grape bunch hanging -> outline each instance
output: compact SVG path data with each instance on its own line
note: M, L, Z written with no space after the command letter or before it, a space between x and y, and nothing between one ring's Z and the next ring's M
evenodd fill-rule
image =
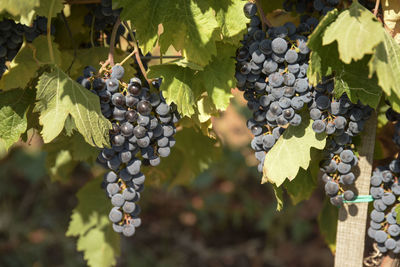
M242 46L237 50L236 76L238 89L244 92L244 97L247 101L247 106L253 113L253 117L247 121L247 126L254 135L251 145L259 162L258 171L262 172L266 154L274 145L288 126L299 126L304 118L307 111L312 120L312 128L316 134L327 134L327 144L324 150L324 157L320 162L326 194L330 197L331 203L338 206L342 205L344 200L349 201L354 200L356 196L353 185L356 178L352 170L359 160L354 151L353 138L363 130L365 123L369 118L373 109L360 103L353 104L345 93L338 100L334 96L334 76L324 77L321 83L314 87L309 84L307 76L308 63L310 51L306 44L310 33L317 27L319 20L307 14L311 10L323 16L340 2L336 1L304 1L308 9L304 9L300 24L296 27L293 23L289 22L280 27L272 27L262 30L262 23L257 14L257 6L252 3L246 3L244 7L244 13L250 20L248 27L248 33L244 35Z
M353 168L357 165L358 159L354 152L353 138L363 131L365 123L370 117L372 112L371 108L360 103L354 105L344 93L338 100L333 95L334 84L332 77L325 77L323 81L314 88L313 99L309 106L309 110L310 116L313 121L312 128L317 134L326 133L327 137L327 143L324 152L324 158L321 162L321 170L323 174L322 178L325 184L325 192L330 198L331 203L337 206L342 205L343 200L352 201L356 197L353 186L356 177L353 172Z
M238 90L244 91L244 98L248 101L247 106L253 113L253 117L247 121L247 126L252 132L254 136L251 145L259 162L258 171L262 172L265 155L274 145L288 125L299 126L303 120L299 113L312 99L311 87L306 76L310 51L306 44L307 40L306 33L301 24L298 28L292 23L287 23L283 26L268 28L266 32L262 30L261 19L256 15L257 11L256 5L252 3L246 3L244 7L244 13L250 20L248 27L248 33L243 37L242 46L237 51L236 77ZM314 23L310 26L315 27Z
M373 171L370 183L371 184L370 193L374 199L373 204L373 209L370 214L370 225L368 229L368 236L375 241L380 252L384 253L388 252L392 252L396 254L400 253L400 225L397 220L398 214L396 208L399 203L397 199L400 197L400 183L399 179L400 175L400 159L398 154L388 165L379 166ZM393 138L393 142L399 147L400 125L400 114L389 108L386 114L389 121L392 122L395 130Z
M161 158L169 156L171 149L175 144L174 136L176 129L175 124L179 121L180 117L174 104L168 105L158 88L162 84L160 79L153 82L154 91L149 90L147 83L136 77L124 81L124 68L120 65L116 65L98 75L96 70L89 66L84 69L82 77L78 78L79 83L99 96L102 114L112 122L112 128L110 136L112 147L103 149L98 157L98 162L109 170L104 176L104 187L113 207L109 214L109 218L113 224L113 230L126 236L132 236L141 222L139 216L140 208L137 203L140 199L146 177L141 171L143 166L156 166L160 164Z
M94 39L93 41L96 46L100 45L99 40L100 35L103 33L106 35L106 40L107 44L110 44L113 27L115 24L121 12L121 9L112 9L112 0L102 0L100 4L88 4L86 5L88 12L84 19L84 24L91 29ZM119 25L116 32L115 43L118 43L119 37L125 33L125 28L121 25Z
M23 43L25 36L26 42L32 42L40 35L45 35L47 32L47 18L38 16L33 22L31 27L17 23L13 20L7 19L0 21L0 78L7 69L6 64L7 61L12 61L17 54ZM53 24L51 28L51 33L54 35L55 29Z

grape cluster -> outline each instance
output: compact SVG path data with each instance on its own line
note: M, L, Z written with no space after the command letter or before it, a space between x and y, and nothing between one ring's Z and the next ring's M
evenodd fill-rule
M258 169L261 173L265 155L273 146L283 132L287 125L299 126L303 118L297 113L312 101L311 87L306 76L310 51L306 45L307 37L302 27L297 27L292 23L287 23L283 26L270 28L266 32L262 30L260 18L256 16L257 8L254 3L246 3L244 7L244 13L250 20L248 27L248 33L244 35L241 47L236 51L236 75L238 89L244 92L244 98L248 101L247 106L253 113L253 117L247 121L247 126L255 136L251 143L251 147L255 150L256 157L259 161Z
M323 172L323 180L325 183L325 193L331 197L331 203L338 206L342 204L343 200L352 200L355 196L354 192L348 188L354 183L355 176L351 169L359 162L353 152L352 138L360 133L363 129L365 123L371 115L372 109L359 103L354 105L344 93L339 99L335 98L333 94L334 85L332 77L327 77L313 89L313 99L309 106L310 116L313 121L312 128L316 133L325 133L328 135L327 142L325 149L325 157L321 164L321 169Z
M89 27L93 25L94 31L94 35L96 36L96 40L99 39L101 32L105 33L107 37L106 38L107 43L110 44L112 30L115 23L121 11L121 9L112 10L112 0L102 0L100 4L88 4L87 7L89 11L87 15L85 16L84 21L85 25ZM125 33L125 29L123 25L119 25L116 35L116 42L121 38L119 37Z
M386 111L386 115L387 119L391 122L394 122L394 132L393 141L396 145L400 147L400 114L396 112L391 108L390 108Z
M6 66L6 61L12 61L17 54L23 42L25 36L26 42L33 42L34 39L40 35L47 33L47 17L37 17L34 21L31 27L17 23L13 20L7 19L0 21L0 78L7 69ZM53 25L52 29L52 33L54 33L55 29Z
M162 95L158 90L162 80L153 81L153 86L157 89L152 93L140 79L135 77L129 80L126 84L122 79L124 75L124 68L116 64L101 77L96 76L96 70L92 67L86 67L83 72L83 76L76 81L99 96L103 115L112 122L112 130L110 130L110 136L112 147L103 149L98 157L98 162L109 170L104 177L104 186L113 206L108 218L113 222L113 230L126 236L132 236L140 223L138 216L141 207L136 203L140 198L140 193L143 189L145 176L141 171L141 166L159 166L162 157L167 157L175 143L174 135L176 131L175 125L180 118L175 105L168 105Z
M289 0L285 0L283 4L285 11L290 12L294 10L295 11L300 14L305 13L311 13L316 11L323 15L327 14L328 12L332 10L340 4L340 0Z
M373 172L370 182L371 185L370 192L374 200L373 207L374 208L370 214L371 220L367 235L376 241L378 249L383 253L390 251L394 253L400 253L400 225L396 222L397 214L395 208L397 203L397 199L400 195L400 185L399 181L400 167L400 160L398 156L397 159L392 160L389 165L381 166L377 167ZM398 138L399 134L398 127L400 119L400 114L389 108L386 112L386 116L389 121L395 124L395 131L393 140L398 146Z
M397 214L395 210L396 199L400 196L400 185L399 181L400 167L400 159L394 159L389 165L378 167L374 170L371 179L371 185L370 192L374 200L373 207L374 208L370 214L371 221L368 230L368 236L377 241L378 249L383 253L390 251L394 253L400 253L400 225L396 222Z
M15 57L19 50L23 42L24 26L20 24L16 24L13 20L5 19L0 22L0 78L6 69L6 64L5 66L6 61L11 61Z

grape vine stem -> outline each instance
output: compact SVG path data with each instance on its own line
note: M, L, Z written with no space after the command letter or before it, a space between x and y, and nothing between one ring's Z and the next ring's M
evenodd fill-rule
M256 0L256 2L255 2L260 15L261 16L262 26L263 31L266 31L266 24L268 27L272 27L272 25L271 23L267 18L263 10L262 6L260 2L260 0Z
M51 20L54 7L55 1L56 0L53 0L50 5L47 22L47 39L49 51L50 59L53 65L55 62L54 57L54 53L52 44L51 35Z
M69 75L70 73L70 71L76 59L77 55L77 50L72 33L67 20L65 16L63 9L60 14L61 17L63 21L66 28L73 47L74 52L73 53L73 58L70 64L70 65L67 70L66 70Z
M121 21L119 17L118 17L113 27L111 37L110 44L110 48L108 56L108 60L111 66L112 66L116 65L114 63L115 42L116 36L118 28L121 23Z
M151 85L151 80L147 76L147 74L141 59L138 45L137 41L135 37L132 32L132 30L129 24L125 21L124 20L123 24L128 30L129 33L132 40L132 44L134 49L132 53L125 58L120 64L121 65L127 61L128 59L134 55L141 71L148 84Z
M379 9L380 4L380 0L376 0L375 8L374 9L374 13L373 13L375 17L377 16Z

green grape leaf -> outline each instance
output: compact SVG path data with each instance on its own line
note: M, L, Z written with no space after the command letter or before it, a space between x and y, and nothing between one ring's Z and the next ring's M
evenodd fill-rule
M85 24L85 27L82 27L83 19L88 13L88 8L82 8L82 5L70 5L68 9L66 9L64 13L65 15L71 32L72 40L68 33L67 35L65 30L56 30L54 34L55 38L55 42L59 45L62 50L69 49L74 49L75 44L86 43L91 42L90 38L95 38L91 36L91 27ZM61 20L53 20L56 29L65 29L65 23ZM73 58L74 57L70 57L67 64L70 64ZM91 48L97 48L96 46ZM96 62L97 65L100 62Z
M17 55L12 61L9 69L5 72L0 81L0 87L4 90L9 90L15 88L25 88L32 79L36 77L37 72L41 65L50 63L50 57L48 48L47 44L47 40L45 36L40 36L35 39L33 43L31 44L24 43ZM53 42L53 48L55 61L56 65L61 63L61 55L57 44Z
M20 50L17 55L12 62L9 70L7 70L1 78L0 83L0 87L4 90L9 90L15 88L25 88L29 81L35 77L36 73L40 66L33 60L33 50L24 44L24 45Z
M320 231L324 238L326 243L333 253L335 252L336 246L336 237L338 217L338 208L330 203L330 202L329 198L325 198L325 200L321 211L319 214L318 219L318 223Z
M72 212L71 219L66 236L78 237L77 246L78 251L83 251L85 260L87 260L88 265L92 267L108 267L116 265L116 257L120 255L120 236L112 230L112 225L108 218L108 214L112 206L108 198L104 197L104 192L100 186L101 179L95 179L88 182L77 192L78 203L77 207Z
M95 162L100 150L88 144L78 132L73 131L70 136L61 134L50 143L43 145L43 150L47 152L46 163L46 167L52 181L68 181L71 176L72 172L80 160L81 161L91 163Z
M381 89L378 84L376 77L371 75L368 66L371 56L368 55L357 61L352 60L349 64L345 64L339 59L338 44L337 42L327 45L322 45L322 39L324 34L324 30L331 24L336 22L338 11L331 11L323 19L309 39L308 45L312 50L310 58L310 63L308 71L308 77L310 82L315 86L325 76L335 74L334 80L335 84L335 94L337 98L344 93L347 93L351 101L356 103L359 99L363 103L375 108L378 106L381 95Z
M14 143L18 141L20 137L27 129L27 112L30 105L34 103L35 95L35 90L29 90L16 89L0 93L0 138L3 142L6 150Z
M51 17L56 17L58 13L60 13L63 9L64 7L63 0L40 0L40 4L39 6L35 8L36 14L40 16Z
M171 185L187 185L199 174L207 169L212 162L215 162L220 157L221 153L220 148L216 146L216 140L209 138L193 128L185 128L175 134L176 144L171 150L171 154L169 157L161 159L161 164L156 168L148 168L144 169L144 173L149 177L153 177L152 181L155 183L168 181Z
M317 182L312 175L310 169L305 170L302 168L300 168L294 180L290 181L286 180L283 185L286 189L294 205L296 205L302 201L309 199L311 195L317 186ZM318 163L318 160L313 161ZM312 161L309 163L312 164Z
M307 76L311 84L315 85L322 80L322 77L331 74L331 69L329 65L330 64L326 64L326 60L338 60L339 57L337 49L337 46L331 45L323 47L322 43L322 39L325 31L328 26L336 20L339 14L336 9L324 16L316 28L313 32L309 37L307 44L311 51L309 68L308 69ZM325 55L321 54L325 51ZM325 56L330 52L329 56Z
M191 87L195 72L189 68L183 68L178 66L166 64L167 65L158 65L150 67L150 70L148 74L148 78L153 78L162 77L163 81L161 87L163 94L169 104L173 101L177 106L178 112L184 116L188 116L189 117L195 113L195 100L199 94L193 91Z
M312 129L312 123L308 116L304 116L306 114L303 114L303 121L299 126L289 126L271 150L267 154L264 162L262 183L270 182L279 187L284 182L286 178L291 181L295 178L300 168L307 169L311 160L310 152L311 148L323 149L325 147L326 139L326 134L316 134Z
M37 91L35 111L40 112L39 120L43 128L41 133L45 143L49 143L60 134L64 127L67 116L72 116L78 131L84 136L86 142L94 146L100 147L109 146L109 131L111 124L106 118L101 115L99 99L96 95L82 87L63 72L58 67L54 67L54 71L50 73L45 72L41 76L37 87Z
M337 98L344 93L346 93L351 101L356 104L359 99L363 104L366 104L374 108L377 108L381 97L382 91L378 84L378 82L375 75L369 78L368 75L368 63L370 60L370 56L367 56L361 60L355 62L353 61L349 64L343 64L340 69L335 69L335 94Z
M229 104L232 97L231 90L234 86L235 64L235 60L231 57L235 52L235 48L234 46L218 43L218 54L212 58L212 61L206 66L205 66L203 71L198 72L197 78L193 83L192 81L193 86L201 86L198 90L199 92L206 90L214 105L216 109L221 110L226 110Z
M196 114L199 121L199 123L205 123L214 115L218 114L218 110L216 109L214 103L213 105L212 99L208 96L202 96L198 102L197 100L197 108L198 114Z
M193 69L181 67L174 64L169 64L151 66L147 77L153 78L162 77L163 81L161 88L164 96L169 103L174 102L178 107L178 111L184 116L190 117L197 112L201 115L209 116L214 114L219 110L224 110L228 107L232 95L231 90L234 86L235 65L234 60L231 56L235 50L234 46L221 42L217 42L218 54L212 57L212 61L201 70L195 72ZM198 99L203 91L207 92L208 97L205 102L204 99ZM199 101L203 101L202 106L198 106ZM201 121L208 120L206 117L202 117Z
M20 18L20 22L24 24L30 24L34 14L34 9L40 5L40 0L4 0L0 1L0 13L4 12L5 11L9 13L13 16L19 18Z
M222 41L237 45L242 38L243 38L243 34L246 30L246 25L249 21L249 19L245 17L243 10L243 1L239 0L209 0L211 5L216 12L216 18L219 25L221 29L222 37L223 37Z
M395 208L396 213L399 214L400 210L400 206L398 203ZM400 215L398 218L396 215L396 223L399 224L400 224Z
M371 77L375 72L378 78L378 83L389 98L392 102L392 95L395 94L398 98L400 95L400 45L396 43L394 39L387 33L385 31L384 36L384 41L377 46L376 51L371 60L369 64L370 74Z
M378 43L382 42L384 37L383 32L383 28L381 24L371 12L356 1L354 1L350 8L344 11L338 16L336 20L327 27L324 33L323 40L323 45L327 45L337 40L340 58L343 62L348 64L353 60L360 60L367 54L372 54Z
M130 20L134 22L136 26L136 36L143 49L143 53L149 52L155 45L158 38L158 34L160 31L159 43L161 51L164 54L171 45L177 50L182 52L183 56L189 61L199 65L204 66L211 60L211 56L216 53L215 40L221 38L215 33L218 25L215 15L215 11L210 8L206 9L203 7L207 3L191 0L180 0L176 1L166 0L138 1L124 0L114 0L113 7L122 7L121 18L124 20ZM162 23L162 32L159 27Z
M278 187L275 185L273 185L273 189L275 198L277 202L277 206L276 209L277 211L281 211L284 205L283 198L283 191L282 187Z
M43 149L48 152L46 159L46 168L50 177L51 181L67 182L71 176L73 171L79 162L73 160L72 156L71 151L65 149L57 150L51 150Z

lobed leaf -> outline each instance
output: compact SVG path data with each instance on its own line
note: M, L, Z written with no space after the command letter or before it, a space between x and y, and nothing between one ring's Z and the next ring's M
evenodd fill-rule
M14 143L18 141L20 137L27 129L27 112L30 106L30 105L34 103L35 95L35 90L29 90L15 89L0 93L0 139L3 143L6 150Z
M333 253L335 252L336 246L336 237L338 217L338 208L330 203L330 202L329 198L325 198L325 200L322 209L319 214L318 219L318 223L321 234L323 235L326 243Z
M51 18L56 17L58 13L59 13L63 10L64 6L64 1L62 0L40 0L40 2L39 6L35 8L36 14L40 16L44 16L48 18L49 18L49 14Z
M176 1L168 0L135 1L125 0L114 0L114 7L122 7L121 19L135 21L135 25L144 25L136 28L136 32L137 38L143 49L143 53L149 52L155 45L158 39L161 51L164 54L171 45L177 50L182 52L183 56L189 61L204 67L211 60L211 56L216 54L216 49L215 40L220 39L216 32L218 25L215 15L215 11L208 7L207 3L193 0L180 0ZM162 25L162 31L158 28ZM159 31L161 35L158 37Z
M325 147L326 139L325 134L316 134L312 129L312 123L308 116L303 116L303 120L300 126L289 126L274 146L267 154L264 162L262 183L270 182L279 187L284 182L286 178L291 181L295 178L300 168L307 169L310 163L311 158L310 153L311 148L323 149Z
M216 140L209 138L193 128L184 128L175 135L176 145L172 148L171 155L166 158L162 158L161 163L157 168L151 168L143 170L148 177L154 177L165 182L166 181L174 185L183 185L187 184L195 178L199 174L208 168L210 164L219 158L221 153L220 149L216 145Z
M400 96L400 46L395 41L389 34L385 32L384 35L384 41L378 45L374 54L369 64L370 76L376 74L379 79L378 82L380 86L389 98L389 100L393 100L393 95Z
M243 34L246 30L246 25L249 21L249 19L245 17L243 10L244 3L240 0L209 0L211 7L215 10L216 14L216 18L219 25L222 36L222 41L235 45L237 45L242 38Z
M46 167L52 181L65 181L69 180L74 169L80 160L81 161L89 163L93 163L97 157L100 150L88 144L80 134L74 131L69 135L60 134L53 142L43 145L43 150L47 152L46 163Z
M47 40L45 36L40 36L35 39L33 43L31 44L24 43L17 55L12 61L9 69L5 72L1 78L0 83L0 87L4 90L9 90L15 88L25 88L31 80L35 78L40 67L41 66L50 63L50 57L48 47ZM57 64L61 64L61 55L57 44L53 43L53 47L55 62Z
M96 267L107 267L116 265L116 257L120 255L120 235L114 232L108 218L108 214L112 206L101 187L100 188L101 179L95 179L87 182L85 186L80 189L77 194L78 202L78 206L72 211L71 220L66 235L69 236L78 237L77 248L79 251L83 251L85 260L87 260L89 266Z
M39 121L43 128L41 133L45 143L48 143L58 136L64 128L65 122L68 116L72 116L74 120L77 129L85 139L85 141L93 146L102 147L109 145L109 135L108 131L111 127L111 123L106 118L101 115L100 106L98 96L85 89L58 68L58 67L54 67L54 71L50 73L46 72L41 75L37 88L37 102L34 110L40 113Z
M317 182L314 178L309 168L306 170L300 168L295 178L291 181L286 180L283 185L286 189L291 199L293 204L296 205L302 201L309 199L311 195L317 186ZM318 162L317 158L314 162Z
M20 22L24 24L29 25L33 17L34 13L34 9L40 5L40 0L4 0L0 1L0 13L4 12L4 11L9 13L13 16L19 18Z
M194 78L195 72L189 68L185 68L169 64L164 65L160 65L152 66L148 75L149 78L153 78L162 77L163 81L161 87L164 96L169 104L173 101L177 106L178 112L184 116L189 116L189 117L195 113L195 100L199 93L193 90L191 86Z
M339 57L343 62L348 64L353 60L357 61L363 58L367 54L371 54L374 52L374 48L381 42L382 42L384 37L383 32L383 28L376 18L371 12L356 1L354 1L350 8L344 11L328 26L326 28L323 35L323 45L327 45L337 41L338 45Z

